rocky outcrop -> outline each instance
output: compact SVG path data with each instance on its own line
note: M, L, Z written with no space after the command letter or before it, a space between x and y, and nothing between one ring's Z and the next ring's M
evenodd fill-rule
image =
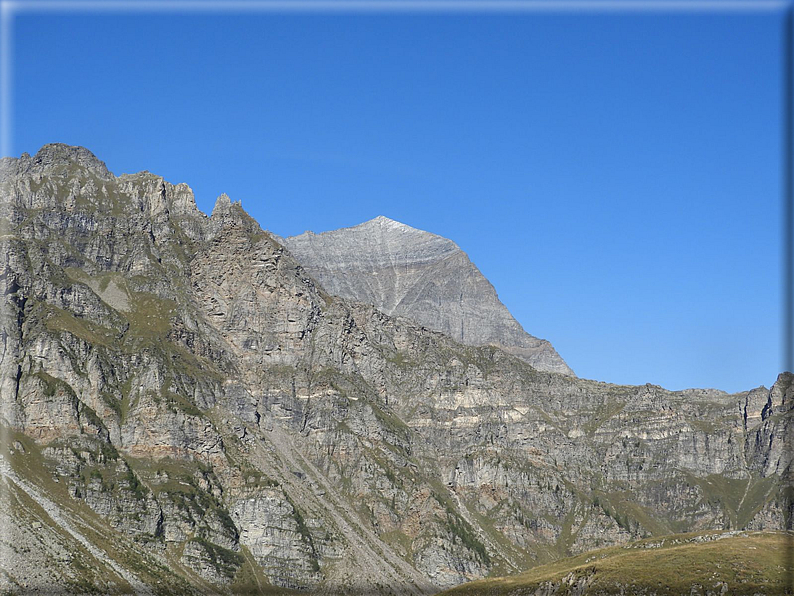
M524 360L539 370L574 375L570 369L548 341L527 334L500 301L494 288L458 246L450 240L380 216L357 226L316 234L309 232L280 240L316 280L330 293L352 300L372 304L387 315L402 316L430 329L441 332L464 344L477 346L496 345Z
M616 386L538 369L497 346L468 346L406 318L330 293L293 255L226 196L220 197L210 218L198 211L186 184L173 185L149 173L115 177L83 149L54 145L36 155L0 161L2 272L2 360L0 364L0 429L22 447L5 451L4 486L18 497L20 512L42 518L39 561L61 552L45 545L58 521L39 513L20 483L24 482L94 531L96 553L147 584L161 582L177 592L228 590L244 581L330 593L428 593L491 573L515 571L562 556L643 537L688 530L782 527L790 506L783 489L791 468L785 445L790 431L792 374L782 374L773 386L732 395L713 390L667 391L657 386ZM2 569L14 586L34 581L20 554ZM71 576L105 591L95 574L71 570Z

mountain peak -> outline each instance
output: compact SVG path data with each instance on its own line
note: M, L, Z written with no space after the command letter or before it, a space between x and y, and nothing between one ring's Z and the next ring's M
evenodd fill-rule
M371 219L352 226L317 233L308 229L301 234L290 238L313 238L328 239L334 237L347 237L352 235L365 238L388 236L394 233L411 233L418 237L425 237L427 242L436 242L458 248L453 242L440 236L411 226L382 215L379 215Z
M330 293L352 300L371 304L388 315L404 316L427 328L444 333L457 341L471 345L496 344L541 370L573 375L571 370L548 342L527 334L499 300L494 288L458 246L451 240L380 215L357 226L316 234L307 233L284 239L283 243L297 259Z
M372 227L392 229L404 229L413 230L417 229L408 225L379 214L378 216L353 227L361 227L368 228Z
M229 197L226 193L221 193L216 200L211 216L213 216L227 212L230 208L232 203Z
M353 230L371 232L375 231L388 234L391 233L410 233L417 237L423 237L428 242L439 242L443 244L448 244L457 248L457 246L450 240L441 236L392 219L383 215L379 215L374 218L357 225L350 228L343 228L332 232L343 232L346 230Z
M91 151L84 147L80 146L73 146L62 143L51 143L42 146L32 159L33 167L49 168L74 164L81 166L93 172L101 177L108 177L110 173L105 163L97 158Z
M365 223L376 223L381 225L386 224L393 224L406 225L401 223L382 215L379 215Z

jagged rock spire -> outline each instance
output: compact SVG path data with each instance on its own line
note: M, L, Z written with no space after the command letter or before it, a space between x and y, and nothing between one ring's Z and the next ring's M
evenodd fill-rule
M221 215L229 211L231 207L231 201L229 197L226 193L222 193L216 200L211 216L211 217L215 217L217 215Z

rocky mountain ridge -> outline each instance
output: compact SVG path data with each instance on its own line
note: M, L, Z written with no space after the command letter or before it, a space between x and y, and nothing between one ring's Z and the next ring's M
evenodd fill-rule
M188 185L173 185L148 172L116 177L86 149L48 144L35 155L0 160L0 240L3 249L0 384L2 446L0 528L0 586L23 594L54 584L67 592L205 593L288 588L335 594L423 594L488 575L515 572L564 556L647 536L706 529L780 529L792 507L783 490L789 480L792 374L782 374L773 386L731 395L711 390L666 391L657 386L617 386L539 370L495 346L467 346L406 319L328 293L286 248L226 196L220 197L210 218L198 210Z

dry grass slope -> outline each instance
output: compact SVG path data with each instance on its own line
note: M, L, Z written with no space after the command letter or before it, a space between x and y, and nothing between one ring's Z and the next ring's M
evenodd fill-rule
M684 534L644 540L624 546L593 551L538 567L519 575L481 580L462 585L441 594L445 596L487 596L572 595L623 595L642 594L646 596L698 595L777 595L786 593L788 548L794 537L780 532L716 532L701 534Z

